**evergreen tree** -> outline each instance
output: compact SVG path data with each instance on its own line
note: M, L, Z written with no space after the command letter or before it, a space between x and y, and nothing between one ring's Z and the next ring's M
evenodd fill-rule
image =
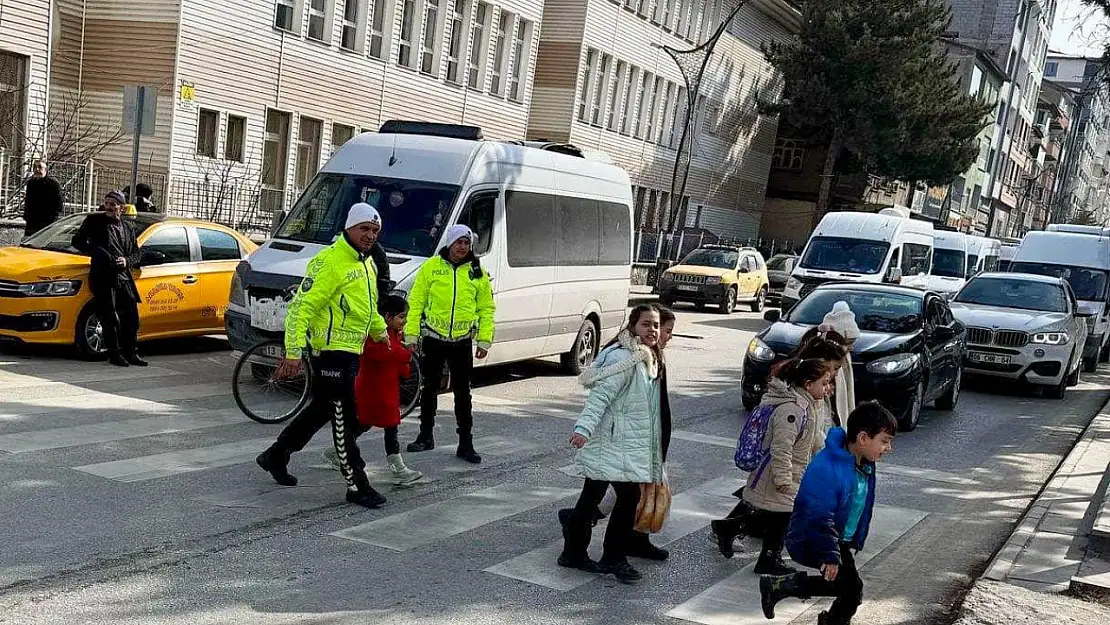
M844 152L868 174L938 185L947 184L971 165L977 152L976 136L986 125L993 107L966 94L955 80L955 65L947 59L940 41L950 22L950 12L941 0L804 0L802 31L792 39L767 45L764 51L770 63L784 75L783 98L770 109L781 114L813 144L828 145L817 206L818 218L828 210L833 178Z

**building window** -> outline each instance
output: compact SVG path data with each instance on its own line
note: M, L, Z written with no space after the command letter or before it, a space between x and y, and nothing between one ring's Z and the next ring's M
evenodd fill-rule
M590 124L596 126L601 126L603 118L603 107L605 100L605 96L608 91L609 85L609 77L612 59L610 55L606 54L602 54L598 72L594 78L594 83L590 117Z
M586 122L591 92L590 89L593 83L593 76L596 74L599 52L590 47L587 51L586 61L583 67L583 73L581 79L581 94L579 106L578 117L579 121Z
M196 153L201 156L212 158L216 158L217 141L217 137L219 122L219 113L213 110L201 109L199 113L198 124L196 148Z
M663 78L656 75L651 94L650 103L644 136L646 140L650 141L654 140L657 118L656 116L659 108L659 103L663 89Z
M672 125L672 132L669 147L676 148L682 137L682 131L686 123L686 118L688 111L688 93L686 88L680 86L676 96L674 121Z
M439 31L438 27L440 7L440 0L424 0L424 28L421 46L421 72L428 74L439 74L436 66L437 46L436 35Z
M775 169L790 171L801 171L803 167L805 152L804 142L794 139L778 138L776 142L773 155L772 166Z
M479 90L482 86L482 71L488 42L487 31L487 22L490 18L490 5L484 2L479 2L471 31L471 48L468 63L468 75L467 84L469 88Z
M342 48L353 51L361 51L364 37L362 26L365 22L365 16L363 10L363 0L345 0L344 7L341 41Z
M505 73L507 57L506 52L506 39L512 27L514 17L512 13L501 10L497 29L495 33L495 48L494 63L491 74L490 93L499 97L502 93L502 78Z
M628 135L630 131L630 127L634 118L633 106L635 97L637 93L636 89L639 82L640 68L632 66L629 71L628 77L625 84L622 102L622 109L623 117L620 124L619 132L624 135Z
M305 189L319 168L322 129L323 121L301 117L297 146L297 157L295 185L298 190Z
M1058 70L1058 62L1048 62L1045 64L1044 77L1053 77L1057 76Z
M461 84L460 71L460 64L466 48L466 23L469 18L470 10L469 3L465 0L454 0L453 12L451 22L451 30L447 58L447 79L450 83Z
M326 41L328 19L327 0L309 0L308 25L307 37L319 41Z
M649 72L643 71L641 80L639 86L639 94L637 102L637 111L633 131L633 135L637 138L644 138L644 117L647 110L647 103L649 96L649 91L653 83L653 75Z
M293 32L295 23L295 0L277 0L275 11L274 23L274 27L278 29Z
M370 55L379 59L385 59L384 42L384 31L386 20L386 0L373 0L373 11L370 23L371 24L370 45Z
M9 154L20 155L24 151L27 131L26 120L28 109L27 67L30 59L26 56L18 55L0 50L0 152L7 150Z
M289 113L273 110L268 110L267 115L266 128L263 155L263 162L262 181L264 186L270 189L281 190L285 188L287 158L290 135L290 123L291 117Z
M526 82L526 75L530 60L531 40L533 29L531 22L519 17L514 37L513 68L510 79L509 98L514 101L519 102L523 101Z
M710 135L715 135L718 133L721 111L721 104L712 100L707 100L704 110L703 126L703 130Z
M415 0L402 0L403 4L401 29L399 41L400 42L397 61L400 66L411 67L412 63L412 40L414 27L415 11Z
M673 133L674 119L675 93L676 87L675 83L667 82L665 96L661 101L662 107L660 114L660 126L657 141L660 145L670 145Z
M231 161L244 162L244 152L246 128L246 118L239 116L229 115L227 119L227 125L225 133L224 158Z
M336 123L332 126L331 145L331 153L333 154L343 145L354 137L356 129L352 126Z
M624 61L617 60L615 75L611 91L605 126L609 131L616 131L620 122L620 108L622 105L621 96L625 91L626 73L627 67Z

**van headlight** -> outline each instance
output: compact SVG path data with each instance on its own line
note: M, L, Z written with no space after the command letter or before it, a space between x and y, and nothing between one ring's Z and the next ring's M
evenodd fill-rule
M244 307L248 306L246 293L242 283L242 279L239 273L235 271L232 276L230 285L229 298L229 303L239 306Z
M879 359L867 364L866 368L869 372L882 375L893 375L905 372L915 367L921 358L916 354L898 354Z
M30 297L47 297L70 296L76 295L80 291L81 281L77 280L61 280L59 281L47 281L21 284L17 287L17 291L23 296Z
M759 338L753 338L749 343L747 353L753 360L766 362L774 359L775 355L775 351Z
M798 295L802 286L802 284L800 280L792 276L787 280L784 290L784 293L788 293L794 296Z
M1031 342L1035 344L1056 345L1062 345L1067 344L1070 338L1066 332L1040 332L1032 335Z

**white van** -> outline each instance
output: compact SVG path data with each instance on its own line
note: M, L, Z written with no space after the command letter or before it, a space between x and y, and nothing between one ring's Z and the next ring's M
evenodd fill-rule
M1009 271L1045 275L1066 279L1082 306L1094 312L1094 317L1089 323L1089 335L1084 352L1084 370L1090 372L1094 371L1099 361L1104 362L1110 357L1110 313L1107 309L1107 303L1110 299L1108 284L1110 280L1110 236L1060 231L1034 231L1026 234L1013 259Z
M782 295L782 310L787 311L805 295L819 284L835 281L906 283L905 276L915 280L924 281L932 265L934 226L929 222L910 219L908 210L903 208L886 208L877 213L851 212L831 212L823 217L811 236L796 265Z
M395 289L407 294L419 265L442 248L445 229L458 222L469 225L477 235L475 250L483 267L490 273L496 302L495 340L487 358L475 364L487 365L561 354L565 369L575 372L590 364L601 343L616 334L626 317L631 273L633 201L628 173L613 165L586 158L574 146L483 140L479 128L416 122L387 122L378 133L364 133L341 147L316 176L269 239L238 267L231 291L225 326L233 348L241 350L262 340L282 335L285 292L300 281L310 258L339 237L349 206L362 200L377 206L384 226L379 241L387 252Z
M968 279L980 273L996 271L1001 253L1002 243L997 239L974 235L964 235L968 242Z
M1090 225L1058 224L1051 224L1047 226L1046 231L1051 232L1064 232L1078 234L1085 234L1097 236L1103 236L1110 235L1110 228Z
M1010 271L1010 266L1020 244L1021 243L1002 243L1000 247L998 265L997 270L1003 272Z
M927 289L942 294L948 299L964 287L971 268L968 237L961 233L952 231L935 230L934 235L934 250L932 267L927 282Z

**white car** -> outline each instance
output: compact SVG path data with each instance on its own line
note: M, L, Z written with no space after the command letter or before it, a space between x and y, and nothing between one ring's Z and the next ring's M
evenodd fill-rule
M950 304L953 315L967 326L967 350L964 372L1026 382L1043 387L1047 397L1062 399L1067 388L1078 384L1089 320L1094 312L1080 308L1069 284L1063 279L1038 275L1014 273L985 273L972 278Z

